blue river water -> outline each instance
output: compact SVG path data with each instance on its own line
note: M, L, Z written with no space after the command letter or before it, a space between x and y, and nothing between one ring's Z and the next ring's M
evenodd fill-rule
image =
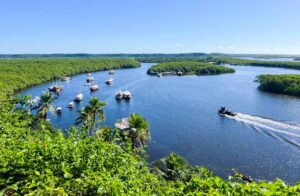
M96 72L91 74L96 80L92 83L100 85L100 90L94 93L90 92L89 87L84 86L87 75L83 74L72 77L69 82L57 82L65 87L61 94L54 104L63 107L61 116L50 116L51 122L58 128L65 129L74 124L78 109L86 105L90 97L97 97L107 103L105 110L106 120L104 124L113 126L116 120L123 118L134 112L140 113L149 121L152 137L150 145L148 149L150 161L160 158L172 152L179 153L194 165L203 165L212 170L215 174L227 179L228 175L232 174L232 168L256 179L272 180L280 178L290 183L300 181L300 124L300 99L292 97L271 94L263 92L257 89L258 84L254 82L256 76L260 74L296 73L300 74L300 71L277 68L269 68L245 66L228 66L236 69L236 73L213 76L168 76L160 78L146 74L147 69L154 64L149 63L135 69L116 70L115 75L110 75L106 72ZM20 92L22 95L29 94L36 96L41 95L53 82L48 82ZM130 102L116 102L114 93L119 90L130 90L133 96ZM220 106L225 106L239 113L236 117L230 117L219 116L217 111ZM67 104L74 99L78 93L83 93L84 97L83 101L72 110L66 108ZM108 87L104 82L110 78L114 78L114 83Z

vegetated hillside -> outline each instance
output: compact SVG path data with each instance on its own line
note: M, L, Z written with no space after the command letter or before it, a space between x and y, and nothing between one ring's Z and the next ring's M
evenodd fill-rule
M130 134L135 138L140 136L129 133L126 137L119 137L118 133L109 128L98 127L94 138L85 134L85 125L78 129L74 127L69 129L67 136L58 131L49 131L49 125L47 121L35 121L35 116L29 114L26 108L16 108L15 103L20 103L20 99L0 95L0 193L6 195L22 195L26 194L37 195L189 195L197 194L204 195L297 195L300 191L300 184L290 186L279 180L272 182L252 182L242 181L242 174L237 174L227 181L213 175L203 167L191 166L179 155L173 154L149 164L145 160L143 150L132 149ZM145 123L135 118L134 126L143 127ZM38 122L38 126L33 125Z
M172 72L175 74L181 71L183 75L193 74L196 75L213 75L225 73L233 73L235 69L225 67L223 66L210 64L205 62L185 61L178 61L174 62L167 62L161 63L152 67L148 69L147 73L151 75L153 75L159 73L168 72Z
M69 75L73 75L81 73L97 71L103 70L125 68L132 68L140 66L138 61L133 59L119 58L109 59L101 58L35 58L33 59L0 59L0 89L4 92L9 93L51 80L59 78L63 76Z
M268 74L264 75L259 75L256 80L260 83L259 87L261 90L273 93L291 95L296 96L300 96L300 75L298 74L291 74L275 75L271 75Z

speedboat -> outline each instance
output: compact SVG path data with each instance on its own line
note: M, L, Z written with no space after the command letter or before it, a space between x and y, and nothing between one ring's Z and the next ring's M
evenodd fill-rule
M124 91L123 94L123 98L126 99L130 99L131 97L131 93L128 91Z
M108 84L112 84L114 80L112 79L108 79L110 80L106 80L105 83Z
M229 110L222 106L218 111L219 114L222 115L236 116L237 114Z
M125 94L121 91L117 91L115 97L117 100L122 100L123 98L123 94Z
M93 93L93 91L97 91L99 88L99 86L98 85L94 85L90 87L90 89Z
M83 99L83 94L82 93L78 94L75 98L74 101L79 102Z

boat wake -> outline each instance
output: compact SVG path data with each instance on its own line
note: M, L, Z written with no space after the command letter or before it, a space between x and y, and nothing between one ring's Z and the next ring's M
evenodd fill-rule
M274 138L291 144L300 148L300 125L294 123L284 122L272 119L265 118L239 113L238 112L236 116L232 116L226 115L226 117L233 119L242 123L250 127L259 132L270 136Z

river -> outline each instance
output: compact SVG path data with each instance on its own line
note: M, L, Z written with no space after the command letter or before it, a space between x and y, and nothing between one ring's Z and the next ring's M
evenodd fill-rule
M125 117L134 112L140 113L149 121L152 137L149 149L149 161L160 158L172 152L179 153L194 165L204 165L210 169L216 174L226 179L232 172L232 168L256 179L274 180L276 178L280 178L290 183L300 181L300 124L300 99L287 96L276 95L263 92L257 89L258 84L254 82L256 75L267 73L271 74L282 73L300 73L300 71L277 68L269 68L246 66L228 66L236 69L236 73L213 76L169 76L160 78L146 74L147 69L154 64L144 64L139 68L134 69L116 70L115 75L110 75L106 72L97 72L92 74L95 79L94 83L100 85L100 90L94 93L90 93L89 87L84 86L87 75L83 74L72 77L69 82L57 82L65 87L54 105L63 107L62 116L51 116L51 122L58 128L65 129L74 124L78 109L86 105L90 97L97 97L107 103L105 110L106 119L105 124L113 127L115 120ZM21 92L21 94L30 94L37 97L52 84L51 82L36 86ZM117 90L130 90L133 96L130 102L117 102L114 97ZM236 117L223 117L218 115L217 111L220 106L225 106L239 113ZM84 100L72 110L65 107L79 93L84 93ZM103 82L111 77L116 81L112 85L108 86Z

